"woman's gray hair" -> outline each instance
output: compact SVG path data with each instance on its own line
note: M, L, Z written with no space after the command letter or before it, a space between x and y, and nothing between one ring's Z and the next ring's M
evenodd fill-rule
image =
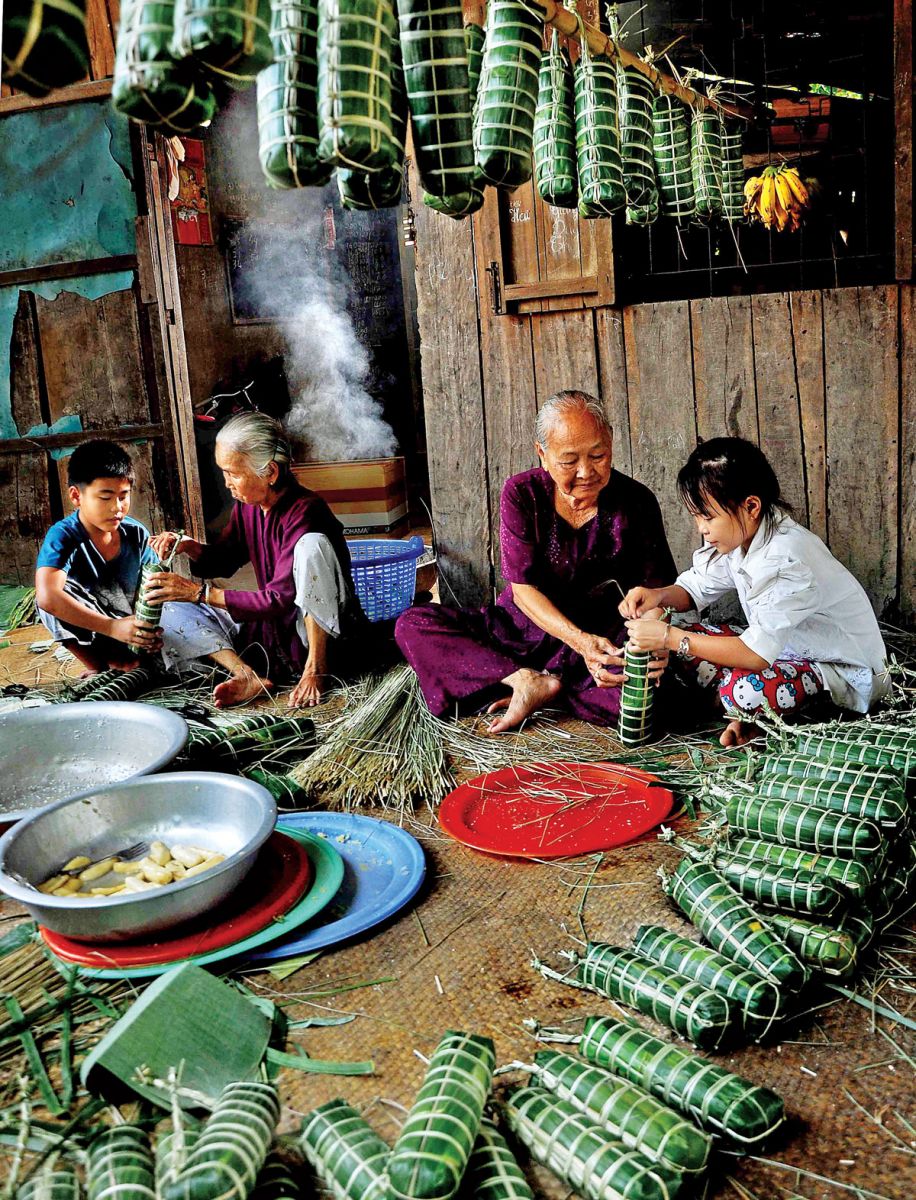
M247 412L231 418L220 430L216 440L222 447L247 459L253 471L260 476L266 475L271 462L275 462L279 469L278 483L284 479L288 471L291 458L291 449L288 437L283 427L277 420L261 412Z
M599 428L613 438L613 429L601 403L597 398L583 391L575 390L564 390L556 393L547 400L538 412L535 427L536 442L542 447L546 447L550 435L558 424L570 413L586 413L592 417Z

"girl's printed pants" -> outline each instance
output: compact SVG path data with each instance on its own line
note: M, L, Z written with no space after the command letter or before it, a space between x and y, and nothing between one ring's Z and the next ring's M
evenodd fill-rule
M716 688L725 712L748 714L768 706L782 714L796 712L825 689L821 678L808 660L787 661L778 660L770 667L757 671L720 666L696 657L685 659L671 658L676 667L686 673L705 689ZM743 630L724 624L695 623L684 627L684 631L713 636L739 636Z

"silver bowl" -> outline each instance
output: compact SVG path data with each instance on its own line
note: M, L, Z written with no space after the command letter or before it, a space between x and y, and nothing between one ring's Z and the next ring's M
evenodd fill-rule
M227 897L243 880L275 825L276 802L265 788L245 778L219 773L189 771L146 777L61 801L14 825L0 840L0 890L24 906L39 923L62 935L94 942L134 940L198 917ZM200 875L145 892L82 900L46 895L35 889L75 854L100 859L139 842L159 839L167 844L182 843L200 846L226 855L225 861Z
M29 708L0 717L0 822L13 822L33 814L51 803L125 780L154 773L171 762L184 747L188 734L187 723L178 714L156 706L137 702L83 702Z

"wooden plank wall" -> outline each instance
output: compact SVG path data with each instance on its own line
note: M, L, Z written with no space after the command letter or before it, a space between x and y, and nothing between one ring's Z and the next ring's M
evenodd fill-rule
M827 540L833 551L863 582L878 612L916 618L916 497L912 484L916 467L916 301L910 284L682 301L608 309L496 317L482 298L473 312L470 302L470 230L425 217L417 244L422 365L427 423L434 524L440 540L445 578L462 603L480 603L498 584L498 495L506 475L534 465L533 421L537 408L559 387L582 388L600 395L616 429L615 463L651 486L659 497L676 561L685 566L697 543L695 530L675 497L675 474L698 439L731 433L757 440L771 458L799 518ZM454 297L462 284L468 290L444 322L434 314L445 285Z

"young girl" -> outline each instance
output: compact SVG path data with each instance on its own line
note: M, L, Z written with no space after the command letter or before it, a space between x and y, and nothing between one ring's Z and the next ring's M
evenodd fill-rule
M720 739L723 746L741 745L759 731L745 718L767 705L782 713L793 712L822 692L841 708L864 713L889 690L883 641L866 593L850 572L833 557L820 538L795 522L782 498L775 473L763 453L754 444L739 438L715 438L698 446L678 475L678 491L705 542L695 553L692 566L667 588L631 588L620 605L631 643L639 650L671 650L706 688L716 687L725 712L745 716L731 721ZM735 590L748 626L744 630L701 624L678 628L642 615L664 606L676 611L702 610Z

